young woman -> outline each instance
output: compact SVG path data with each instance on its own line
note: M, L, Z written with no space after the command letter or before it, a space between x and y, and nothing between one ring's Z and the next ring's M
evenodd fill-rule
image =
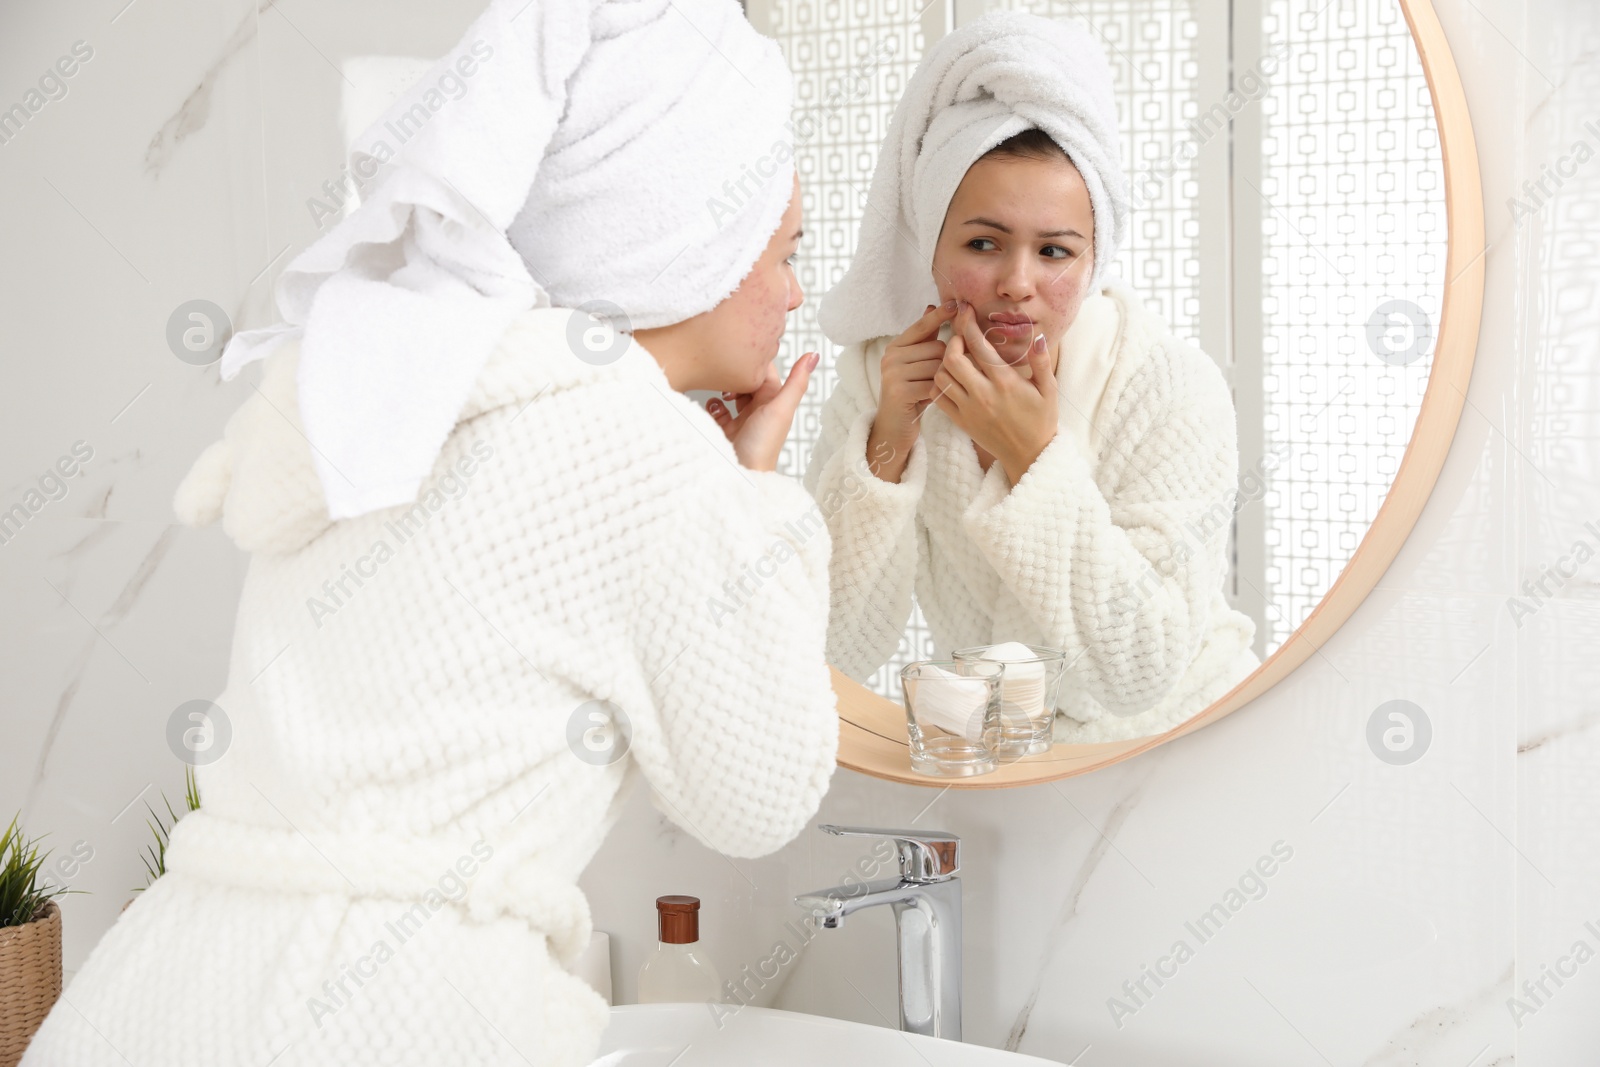
M240 600L227 685L199 727L211 734L194 754L202 806L176 823L160 876L99 942L25 1053L27 1067L462 1064L580 1067L593 1060L608 1013L602 997L568 970L590 942L591 916L577 880L619 814L624 791L642 779L659 811L707 847L738 857L764 856L793 838L815 813L835 767L838 721L825 655L828 538L787 534L815 505L775 463L814 361L802 360L782 383L772 367L786 316L803 298L789 262L801 233L799 189L788 156L714 215L706 207L761 149L784 143L791 85L779 51L723 0L574 4L495 1L435 74L488 47L466 96L447 102L353 216L294 263L278 294L293 328L266 360L260 385L178 488L176 511L190 525L216 521L252 557ZM751 393L752 406L724 430L682 392L693 388ZM602 308L635 328L621 335L577 307ZM712 603L706 592L742 583L755 563L762 581ZM655 889L641 881L636 907L648 913Z
M942 39L925 57L896 110L872 185L856 257L844 279L824 297L819 318L830 339L845 346L804 483L824 506L833 544L829 661L861 681L896 653L916 595L932 632L937 657L962 647L1014 640L1064 649L1069 665L1058 702L1057 740L1104 741L1162 732L1199 711L1254 670L1253 621L1228 605L1222 591L1237 475L1236 425L1228 386L1215 363L1153 315L1127 286L1105 276L1127 223L1109 70L1097 46L1081 29L1026 14L988 15Z

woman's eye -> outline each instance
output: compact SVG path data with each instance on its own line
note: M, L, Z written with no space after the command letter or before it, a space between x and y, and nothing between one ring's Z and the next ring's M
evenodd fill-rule
M1062 246L1056 245L1045 246L1044 250L1049 258L1069 258L1073 255L1069 250ZM1060 255L1049 255L1051 249L1061 253Z
M989 238L975 238L968 242L968 247L974 248L974 250L983 251L988 250L981 248L975 248L981 242L986 242L990 244L995 243Z
M791 266L795 265L797 260L798 252L792 253L786 258L785 262Z

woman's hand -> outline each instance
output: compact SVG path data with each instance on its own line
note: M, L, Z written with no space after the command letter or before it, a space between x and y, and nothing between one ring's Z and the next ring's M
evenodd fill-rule
M939 306L929 305L923 316L913 323L886 347L881 364L881 390L874 428L887 441L899 445L907 452L919 433L921 414L934 397L933 379L947 347L937 336L941 326L956 313L956 303L953 299Z
M820 361L820 353L805 353L792 367L788 379L780 383L775 361L768 365L765 380L754 392L739 394L724 392L721 400L714 398L708 402L707 409L726 435L742 465L751 470L775 471L782 447L789 434L793 418L808 385L811 373ZM737 416L730 414L725 401L735 402L738 410Z
M936 405L981 448L1000 462L1013 486L1054 437L1058 428L1058 391L1049 352L1040 334L1028 350L1031 379L1006 362L984 336L971 305L965 303L954 319L954 330L934 379Z
M888 482L898 482L909 460L909 455L920 433L921 417L934 395L933 377L944 355L945 343L937 339L940 327L956 313L956 303L953 299L940 306L929 305L924 314L886 347L881 363L881 383L879 401L867 444L868 466L878 478Z

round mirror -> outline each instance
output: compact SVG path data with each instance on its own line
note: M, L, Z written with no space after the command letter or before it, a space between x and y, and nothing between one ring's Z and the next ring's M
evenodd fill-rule
M924 414L925 461L914 528L878 557L883 574L836 576L829 648L841 718L840 765L913 784L985 788L1055 779L1105 766L1202 726L1248 703L1313 655L1371 591L1409 533L1444 461L1466 393L1482 306L1484 233L1476 152L1459 78L1429 0L1162 0L1016 0L1007 6L1082 24L1103 43L1113 74L1121 150L1133 208L1113 287L1097 297L1110 378L1099 403L1084 401L1091 484L1030 498L1058 501L1030 544L1024 522L1005 530L1006 552L952 535L1021 484L983 460L935 407ZM833 346L816 324L817 298L840 280L851 261L888 120L919 60L935 39L986 12L982 2L748 0L750 19L779 42L796 77L795 139L807 230L797 266L809 299L792 320L784 363L811 349L823 352L822 381L801 410L783 470L808 477L843 358L877 364L882 352ZM973 777L937 778L913 771L901 672L908 662L950 659L963 646L1060 649L1064 663L1046 744ZM1224 493L1196 501L1129 459L1128 422L1115 366L1137 355L1128 324L1155 320L1217 370L1232 397L1233 441L1203 440L1201 450L1237 445L1237 481ZM1165 679L1134 696L1141 670ZM858 544L835 533L835 555Z

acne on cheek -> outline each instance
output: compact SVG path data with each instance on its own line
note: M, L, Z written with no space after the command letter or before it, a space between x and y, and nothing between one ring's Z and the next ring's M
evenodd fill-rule
M788 308L789 288L786 280L781 291L764 277L759 279L752 277L748 293L749 299L745 316L746 338L750 351L764 354L775 353L781 341Z
M1064 323L1075 304L1079 299L1079 294L1075 285L1065 287L1050 287L1041 293L1052 317L1056 319L1058 323Z
M938 287L939 295L946 299L952 296L967 302L976 302L973 295L984 293L987 280L981 272L970 268L964 269L959 268L940 272L946 282Z
M1063 331L1070 315L1075 318L1074 308L1082 302L1088 274L1081 270L1069 270L1053 281L1048 279L1035 291L1049 313L1035 316L1041 319L1054 319L1057 329ZM936 288L942 300L953 296L971 303L988 303L992 302L995 285L993 279L983 270L970 267L940 269L941 264L935 263Z
M1086 291L1087 273L1069 268L1061 273L1060 277L1047 282L1039 289L1039 295L1057 318L1064 319L1083 301Z

